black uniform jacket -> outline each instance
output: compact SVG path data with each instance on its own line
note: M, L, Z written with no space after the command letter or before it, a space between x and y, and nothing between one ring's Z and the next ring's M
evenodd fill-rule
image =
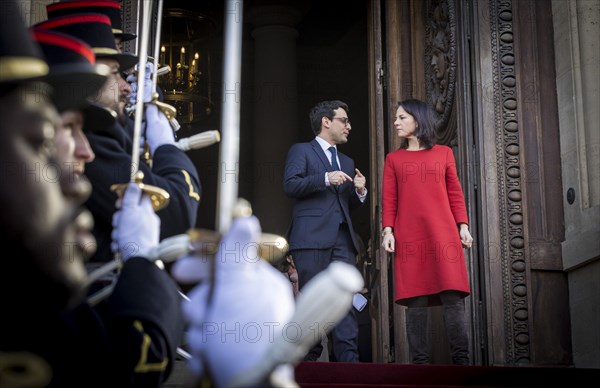
M143 258L132 258L125 263L114 290L108 300L94 307L85 303L59 314L30 309L25 305L18 308L22 313L17 316L5 317L5 328L0 335L0 350L6 362L13 363L25 373L31 373L34 378L40 370L48 370L51 377L49 387L160 387L171 372L177 349L182 339L184 327L184 321L181 310L181 297L172 278L153 263ZM38 367L18 367L22 365L38 365Z
M85 166L85 174L92 183L93 191L85 206L93 213L95 223L93 232L98 245L95 255L91 258L91 262L105 262L112 259L111 247L112 215L116 211L115 204L118 196L109 188L116 183L126 183L130 181L132 140L122 126L115 124L114 126L86 134L95 154L95 160ZM161 220L161 239L186 232L195 226L201 191L201 185L196 168L184 152L173 145L162 145L152 156L152 168L144 163L140 163L139 168L144 174L144 183L162 188L170 194L170 200L168 206L157 212Z

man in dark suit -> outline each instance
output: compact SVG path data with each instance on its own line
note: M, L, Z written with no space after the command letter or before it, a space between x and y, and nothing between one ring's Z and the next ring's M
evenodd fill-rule
M323 270L332 262L338 260L354 266L359 246L354 233L350 213L350 209L363 204L367 196L366 179L355 166L354 161L344 154L337 152L337 145L346 144L351 128L347 106L343 101L322 101L312 108L310 115L311 126L316 137L312 141L293 145L288 152L284 174L284 191L288 196L296 199L293 209L292 220L287 236L290 246L290 252L296 265L300 291L316 275ZM331 331L334 358L340 362L358 362L358 326L355 311L351 310L348 315ZM318 359L322 348L318 344L315 349L309 353L305 359L313 361ZM314 328L321 333L332 328Z

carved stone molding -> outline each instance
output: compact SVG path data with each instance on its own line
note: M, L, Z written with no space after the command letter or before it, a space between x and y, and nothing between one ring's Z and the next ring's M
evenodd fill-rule
M457 49L456 28L457 21L455 0L428 0L426 7L426 18L424 59L426 92L427 100L435 109L438 115L437 130L439 143L455 146L457 139L456 122L453 118L456 83L457 63L456 53Z
M124 31L137 34L138 32L138 21L142 22L141 21L141 16L138 11L138 5L137 1L133 0L123 0L121 4L123 27ZM126 52L137 53L137 49L138 39L134 39L129 41L123 42L123 50Z
M510 364L527 364L531 362L530 339L530 313L529 315L526 245L523 221L523 195L524 186L520 165L522 147L519 134L522 129L518 121L517 86L515 68L515 54L513 38L513 15L512 0L490 0L490 17L493 81L493 89L496 148L496 157L498 172L497 186L499 201L499 211L501 244L502 282L504 305L505 363Z

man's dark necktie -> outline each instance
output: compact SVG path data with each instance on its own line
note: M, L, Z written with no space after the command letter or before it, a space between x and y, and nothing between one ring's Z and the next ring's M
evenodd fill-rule
M337 159L336 148L332 146L329 149L332 155L331 163L334 171L340 171L340 168L338 164ZM344 221L342 207L339 196L338 196L337 200L340 207L340 218L339 222L340 224ZM338 192L339 188L338 186L334 186L336 192Z
M328 148L332 155L331 163L334 171L339 171L340 169L337 160L336 148L332 146Z

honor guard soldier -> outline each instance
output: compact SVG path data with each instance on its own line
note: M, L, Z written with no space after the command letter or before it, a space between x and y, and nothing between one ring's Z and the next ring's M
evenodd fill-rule
M98 245L96 253L90 261L103 263L112 260L111 245L112 220L117 194L110 189L113 184L129 182L131 174L132 139L125 127L128 120L124 111L131 90L130 86L121 76L120 70L129 69L136 63L137 57L127 53L120 53L116 48L109 18L104 15L90 13L57 17L37 24L36 27L70 34L88 43L96 53L97 62L108 66L111 70L108 80L92 100L100 105L116 111L119 119L115 125L90 133L88 138L95 154L95 160L87 165L86 173L93 186L92 194L86 205L94 216L94 234ZM144 183L164 189L170 195L169 204L157 213L161 220L161 239L183 233L195 226L201 190L200 181L196 168L186 154L176 146L174 134L167 118L161 113L154 104L147 104L145 111L145 138L150 147L152 158L152 167L139 161L139 169L144 175ZM146 81L144 93L150 94L151 83Z
M0 113L4 119L0 122L0 166L12 168L1 181L0 200L2 209L0 241L15 252L13 257L4 261L5 268L0 273L0 300L5 318L0 336L0 380L3 386L84 387L127 386L159 387L169 375L183 330L179 292L169 275L141 255L134 256L122 251L125 262L113 292L101 310L84 302L86 275L83 264L84 250L79 236L90 228L89 219L81 206L90 191L81 184L75 193L67 185L69 179L62 179L67 155L59 155L56 133L61 121L51 101L64 112L81 110L87 115L94 114L85 101L86 94L96 94L106 74L94 67L94 53L81 42L60 34L34 32L35 44L26 29L15 1L5 0L0 15ZM153 211L149 200L136 185L130 185L115 220L117 242L128 241L136 243L144 253L158 244L159 219ZM97 117L108 118L100 110ZM71 138L71 149L73 153L75 139ZM42 52L47 56L49 63L45 62Z

